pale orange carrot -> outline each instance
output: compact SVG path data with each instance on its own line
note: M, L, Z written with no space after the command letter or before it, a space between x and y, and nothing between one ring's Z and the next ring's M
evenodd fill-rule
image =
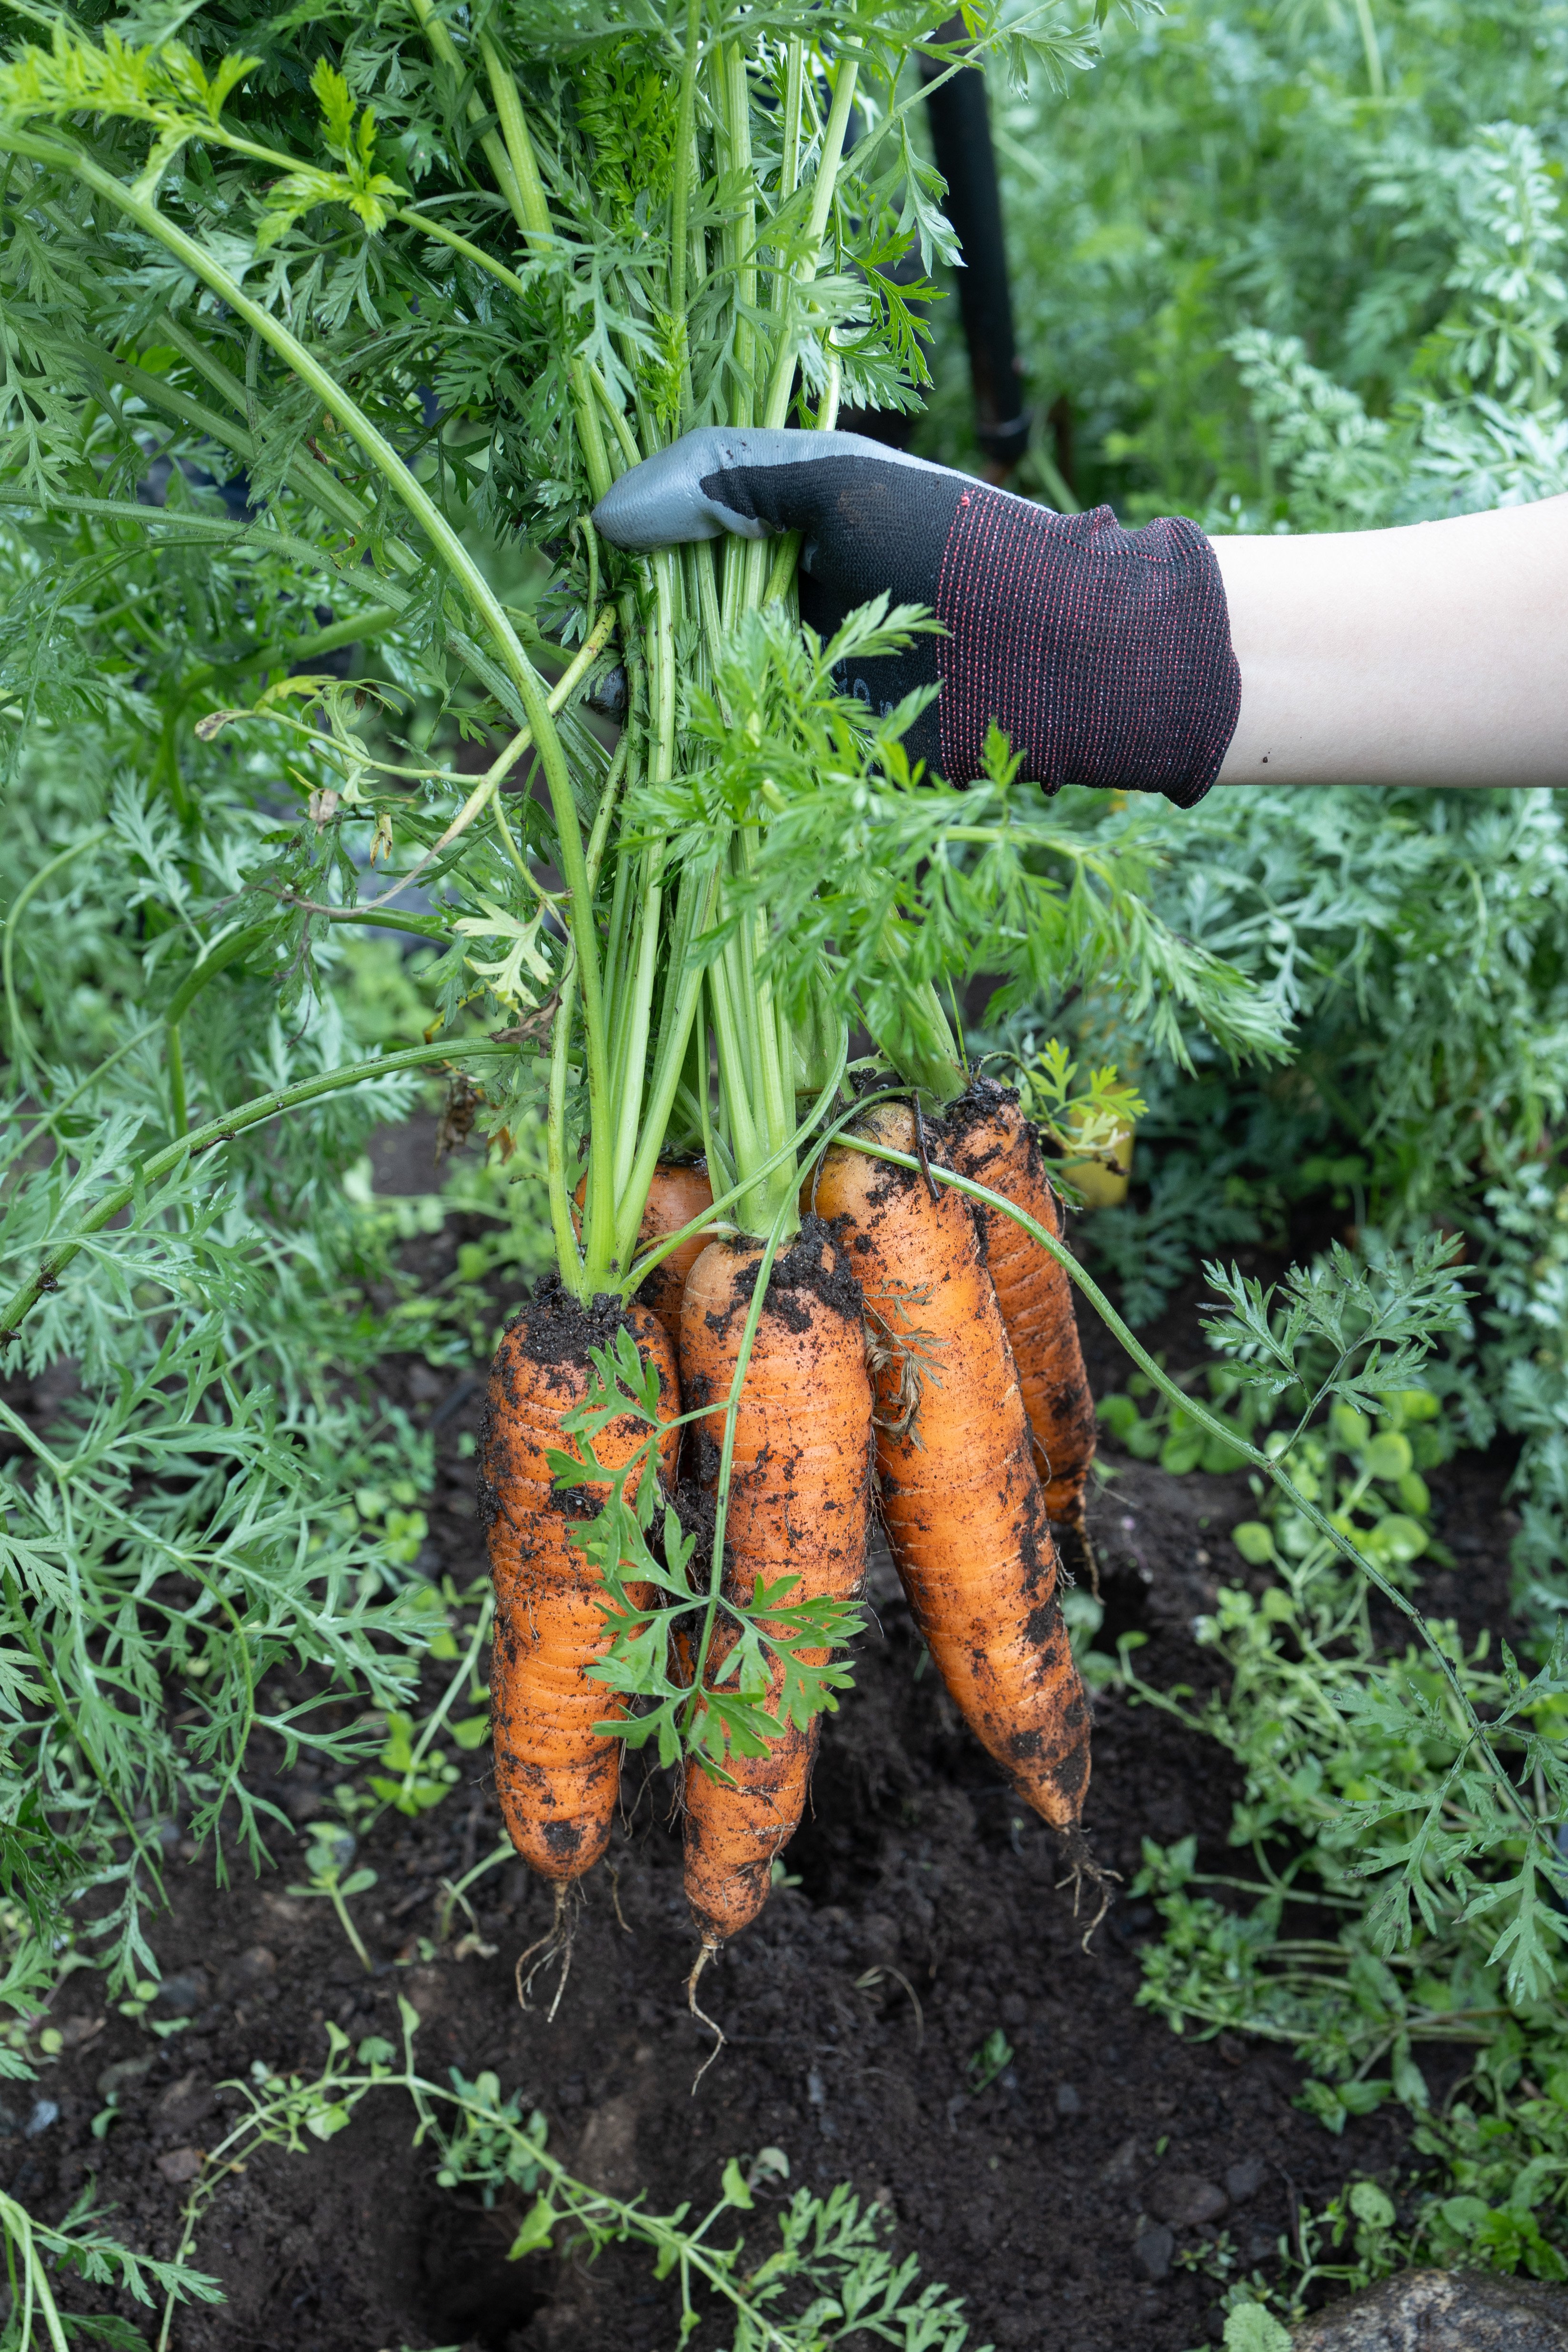
M1070 1279L1057 1260L1002 1211L973 1203L1037 1447L1049 1517L1082 1531L1086 1485L1097 1441L1094 1404L1084 1365ZM1049 1181L1036 1130L1023 1116L1015 1092L982 1076L943 1116L942 1136L950 1166L1014 1202L1056 1239L1063 1234L1062 1212Z

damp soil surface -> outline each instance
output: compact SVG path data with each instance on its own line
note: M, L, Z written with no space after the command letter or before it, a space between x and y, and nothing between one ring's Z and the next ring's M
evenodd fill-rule
M558 2016L518 2009L513 1962L549 1924L549 1893L513 1861L489 1870L442 1938L442 1890L495 1847L501 1829L486 1758L469 1754L459 1786L420 1819L384 1815L354 1857L377 1878L351 1905L373 1965L367 1974L325 1900L297 1897L303 1843L279 1836L277 1870L217 1889L211 1860L170 1835L172 1907L152 1929L165 1989L145 2021L121 2017L89 1971L68 1977L55 2004L68 2046L37 2086L54 2117L0 2139L0 2183L53 2219L94 2179L116 2234L160 2257L175 2251L191 2172L238 2119L253 2068L314 2075L327 2056L327 2025L395 2041L399 1999L416 2009L423 2073L490 2071L548 2117L550 2146L588 2182L669 2209L713 2200L727 2158L783 2149L792 2187L845 2183L885 2209L896 2246L967 2300L972 2345L1058 2352L1182 2352L1220 2338L1214 2281L1181 2263L1227 2231L1245 2266L1270 2268L1300 2206L1319 2208L1356 2171L1391 2179L1409 2168L1404 2118L1381 2112L1333 2137L1292 2104L1301 2074L1284 2052L1250 2041L1181 2039L1135 2000L1152 1909L1124 1895L1087 1944L1048 1835L1020 1808L946 1699L883 1559L873 1571L876 1623L860 1649L856 1686L826 1727L809 1817L764 1916L706 1976L703 1997L729 2042L695 2085L712 2040L686 2012L683 1988L694 1954L669 1780L632 1759L610 1859L592 1876ZM507 2258L526 2203L442 2189L402 2095L375 2092L338 2137L260 2151L216 2188L193 2250L228 2300L175 2316L175 2352L663 2352L677 2343L678 2295L637 2247L612 2247L597 2262ZM1225 1531L1251 1508L1243 1480L1184 1477L1114 1457L1094 1509L1108 1627L1145 1633L1145 1677L1204 1685L1212 1668L1189 1625L1239 1565ZM1144 1840L1197 1836L1201 1866L1224 1871L1234 1781L1222 1755L1153 1710L1097 1699L1089 1826L1102 1861L1132 1881ZM423 1568L468 1587L484 1568L473 1450L483 1399L476 1382L403 1357L386 1367L386 1393L436 1426L439 1470ZM1427 1597L1439 1612L1501 1619L1509 1534L1500 1465L1469 1456L1435 1479L1439 1529L1461 1565ZM301 1833L334 1806L331 1780L256 1751L257 1778ZM996 2082L976 2093L970 2062L998 2028L1013 2053ZM1157 1335L1176 1363L1200 1354L1189 1303ZM1102 1391L1124 1377L1116 1350L1095 1341L1091 1369ZM747 2222L754 2247L769 2240L774 2190ZM101 2294L153 2342L157 2320ZM712 2308L696 2345L732 2341ZM83 2309L95 2294L71 2281L65 2299Z

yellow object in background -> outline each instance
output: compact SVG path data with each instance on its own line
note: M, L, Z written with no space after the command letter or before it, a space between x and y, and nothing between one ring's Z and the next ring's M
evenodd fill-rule
M1131 1178L1135 1136L1135 1126L1129 1119L1095 1137L1093 1157L1064 1159L1062 1171L1080 1191L1085 1208L1095 1209L1118 1206L1125 1201ZM1089 1123L1075 1115L1080 1106L1069 1105L1066 1122L1073 1131Z

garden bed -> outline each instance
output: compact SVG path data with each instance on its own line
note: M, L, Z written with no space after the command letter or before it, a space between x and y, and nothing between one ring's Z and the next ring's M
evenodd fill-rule
M116 2012L92 1974L68 1977L55 2005L68 2046L37 2086L58 2115L26 2137L26 2095L13 2089L5 2188L52 2216L94 2175L118 2235L157 2255L175 2251L192 2151L213 2147L242 2113L227 2078L319 2072L330 2020L351 2037L396 2036L399 1996L418 2010L423 2072L490 2070L549 2117L550 2147L589 2181L663 2209L712 2200L727 2158L783 2149L792 2187L849 2183L894 2216L897 2244L968 2300L973 2342L1083 2352L1176 2352L1217 2336L1223 2258L1276 2272L1278 2239L1356 2173L1407 2173L1406 2118L1396 2109L1354 2121L1337 2141L1291 2104L1301 2076L1286 2052L1256 2042L1182 2040L1134 2002L1151 1908L1124 1894L1087 1949L1051 1845L964 1729L923 1654L885 1557L872 1576L876 1622L860 1651L857 1687L827 1727L809 1817L764 1916L704 1982L729 2043L693 2091L712 2039L686 2013L683 1983L694 1955L671 1779L631 1759L610 1865L592 1875L559 2015L518 2010L513 1962L549 1925L549 1893L514 1863L491 1870L440 1941L441 1887L486 1855L501 1832L486 1749L470 1756L450 1797L415 1820L385 1814L354 1857L378 1878L350 1906L375 1968L368 1976L326 1902L289 1896L302 1866L281 1836L276 1872L216 1890L208 1856L172 1853L172 1910L153 1926L165 1989L151 2017L189 2021L162 2040ZM307 2352L459 2346L497 2352L651 2352L676 2341L676 2291L653 2280L645 2251L614 2247L595 2264L506 2257L528 2200L503 2195L492 2209L438 2186L402 2093L373 2092L348 2130L301 2156L268 2147L218 2188L194 2247L229 2301L175 2316L177 2352L256 2346ZM1206 1685L1213 1665L1189 1632L1222 1577L1244 1575L1225 1532L1249 1507L1245 1483L1121 1461L1095 1508L1109 1643L1135 1627L1147 1681ZM1226 1870L1234 1776L1223 1755L1155 1711L1099 1698L1089 1820L1099 1855L1131 1883L1144 1838L1197 1837L1204 1867ZM425 1567L469 1588L485 1564L470 1449L483 1400L473 1377L393 1359L384 1387L439 1433ZM1501 1611L1507 1585L1497 1473L1471 1455L1436 1480L1437 1522L1460 1567L1431 1580L1427 1606L1476 1621ZM260 1784L301 1828L331 1806L331 1788L307 1767L270 1780L259 1752ZM976 2093L970 2062L998 2028L1012 2053L994 2084ZM759 2251L771 2240L775 2188L748 2225ZM1115 1352L1094 1349L1097 1386L1115 1384ZM1162 1334L1178 1352L1190 1306ZM717 2311L696 2341L727 2341ZM426 1706L451 1669L431 1667ZM117 2119L92 2135L112 2090Z

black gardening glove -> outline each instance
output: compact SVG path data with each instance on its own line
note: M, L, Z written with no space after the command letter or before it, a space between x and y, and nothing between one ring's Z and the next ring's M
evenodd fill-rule
M751 539L793 530L801 532L801 617L826 638L852 610L878 594L933 609L946 635L922 635L900 656L852 662L844 685L883 712L918 685L943 689L905 739L911 752L954 783L977 777L988 725L995 719L1024 759L1024 775L1052 789L1066 782L1155 792L1188 807L1214 782L1237 721L1240 690L1221 577L1207 539L1189 520L1163 519L1126 532L1105 508L1069 517L852 434L705 426L630 471L597 506L593 522L611 542L638 551L731 532Z

